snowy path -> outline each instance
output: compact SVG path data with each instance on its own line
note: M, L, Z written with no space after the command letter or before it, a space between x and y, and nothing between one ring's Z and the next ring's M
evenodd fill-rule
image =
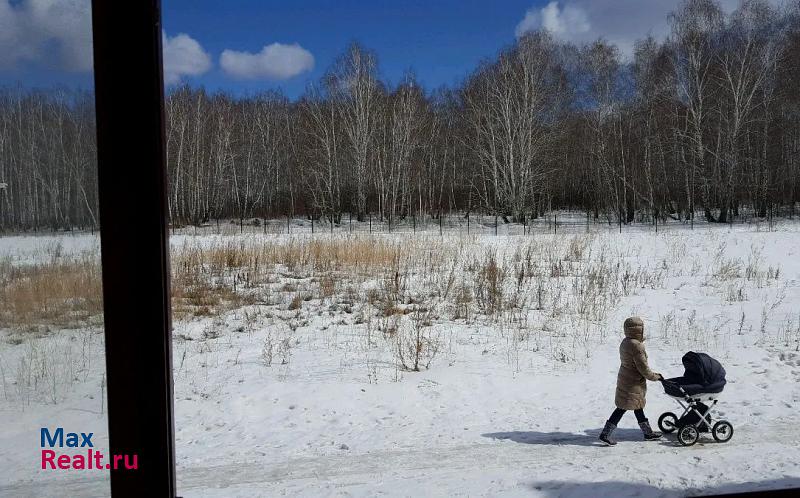
M619 434L620 444L613 449L597 445L594 433L546 437L538 433L519 432L496 435L498 442L442 447L367 452L362 454L291 459L278 464L260 464L254 461L233 462L218 466L178 469L179 492L183 496L268 496L284 494L305 496L387 494L414 495L434 488L440 496L467 495L496 496L501 494L536 496L593 496L610 493L619 496L633 496L644 491L656 496L683 496L694 491L711 493L727 489L746 490L800 485L800 464L794 454L800 438L795 424L779 424L771 427L758 426L758 437L746 426L738 429L733 441L725 445L708 440L690 448L678 447L673 438L662 442L646 443L638 440L638 430L622 429ZM0 486L0 496L25 496L104 495L108 483L100 479L62 479ZM783 479L760 482L765 472L775 475L776 471L784 475ZM679 474L680 489L669 488ZM591 483L602 478L604 483ZM769 458L752 458L758 455Z
M178 477L188 496L196 489L212 497L216 487L220 496L250 496L283 490L290 494L314 496L321 493L374 495L380 493L410 495L424 495L433 489L441 496L466 495L496 496L502 494L543 496L564 495L558 482L545 482L554 478L578 492L582 483L586 496L597 496L591 487L582 482L585 478L632 482L655 487L663 480L674 481L670 473L683 471L682 490L663 490L666 495L685 496L687 488L714 488L715 482L730 483L731 476L738 476L738 480L760 480L765 464L772 468L785 466L785 471L799 477L795 481L800 484L800 463L781 450L794 449L800 440L795 425L776 426L765 438L747 438L747 428L737 434L736 457L732 458L712 441L692 448L680 448L672 441L651 444L638 441L638 430L623 430L620 437L628 440L613 448L597 446L594 434L547 438L522 432L514 433L505 441L438 448L372 452L360 455L290 460L282 465L266 469L255 464L227 465L214 468L186 470ZM769 462L753 463L753 454L771 454ZM724 472L717 459L725 460ZM617 496L623 496L624 490L619 488Z

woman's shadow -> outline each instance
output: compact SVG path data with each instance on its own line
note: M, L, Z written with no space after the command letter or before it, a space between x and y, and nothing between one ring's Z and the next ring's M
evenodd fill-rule
M483 437L499 440L509 440L517 443L537 445L565 445L588 446L605 446L605 443L601 442L598 437L602 429L595 429L585 430L583 434L577 433L555 432L519 431L488 433L482 434ZM638 429L631 429L619 428L614 433L614 438L618 441L642 441L642 432ZM665 439L665 442L671 443Z

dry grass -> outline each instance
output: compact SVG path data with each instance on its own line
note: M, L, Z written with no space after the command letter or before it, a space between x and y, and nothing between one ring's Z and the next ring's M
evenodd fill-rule
M499 265L496 257L494 253L488 253L477 274L475 282L476 296L481 308L485 313L490 315L496 313L503 307L504 285L507 272L505 267Z
M336 291L338 274L369 276L379 272L387 274L387 287L393 287L392 297L400 298L400 279L388 275L397 275L400 268L416 267L421 270L437 268L452 250L436 240L398 241L379 237L316 239L305 237L282 239L266 243L260 238L223 237L208 244L188 242L172 250L172 287L173 311L178 319L193 316L213 316L225 311L258 302L272 304L270 285L282 272L304 272L308 275L319 275L319 296L331 298ZM43 263L16 265L9 260L0 261L0 328L29 329L44 326L66 328L102 323L102 281L98 255L94 252L64 257L60 247L53 247L45 254ZM286 283L284 291L298 292L296 283Z
M235 291L233 287L222 284L216 284L199 276L190 277L185 274L180 277L173 277L171 289L173 314L179 319L191 316L216 316L223 312L256 302L256 297L251 294L247 294Z
M295 294L292 299L288 307L288 309L292 311L300 309L302 306L303 299L301 295L299 294Z
M7 262L0 263L0 302L4 303L0 309L0 328L23 328L41 325L50 325L65 328L77 327L89 322L96 323L102 312L102 285L99 264L95 257L83 256L71 259L58 258L42 264L15 266Z
M176 307L183 304L188 314L211 315L241 305L243 300L277 305L288 301L288 311L299 311L310 298L335 301L343 289L351 289L346 298L348 306L359 305L378 318L404 317L418 303L427 303L434 297L442 306L441 312L457 319L472 320L518 327L529 327L526 309L536 310L553 326L579 319L592 324L601 323L622 298L645 288L655 289L663 286L666 270L659 266L633 266L624 259L628 254L617 252L591 235L579 235L540 240L530 239L504 250L486 249L475 239L425 237L404 239L370 236L309 238L301 236L289 238L231 237L188 242L172 251ZM364 291L352 290L366 283Z
M200 266L214 275L220 275L233 269L246 269L252 277L258 275L262 270L281 265L291 272L297 269L312 269L316 272L346 270L350 272L367 273L394 266L406 260L412 255L416 257L423 253L427 254L420 263L438 265L450 250L446 250L444 243L431 239L401 241L377 237L359 237L321 238L296 237L266 242L260 238L220 238L210 244L186 243L172 252L173 267L185 271Z
M348 304L369 306L378 317L405 316L415 303L426 303L434 296L457 319L471 320L481 316L492 322L518 322L528 307L542 311L547 309L551 318L566 320L571 313L593 321L601 320L620 298L643 286L658 287L663 279L657 270L620 265L603 250L592 254L592 237L565 237L557 243L529 239L509 252L482 249L475 239L443 239L437 237L406 239L371 237L292 238L228 237L192 240L172 249L172 307L177 319L214 316L251 304L281 305L289 294L288 310L299 311L310 298L335 300L337 290L350 289ZM43 325L64 327L98 323L102 312L100 268L96 254L67 259L59 253L50 255L50 263L17 267L8 262L0 266L0 295L6 304L0 312L0 327L33 327ZM354 287L368 281L378 285L356 293Z
M383 293L380 297L383 309L392 309L395 303L402 303L405 298L407 272L436 273L441 267L458 249L446 244L437 238L409 240L400 240L378 237L309 238L300 236L265 240L259 237L221 237L208 243L188 242L172 250L173 288L173 300L176 313L179 317L189 315L203 316L211 315L246 304L260 303L273 304L281 301L277 297L273 300L271 293L293 293L289 306L289 310L297 310L308 297L300 280L311 277L320 286L317 295L321 298L332 298L344 280L363 280L382 273ZM280 283L281 275L297 279Z
M328 301L328 311L359 309L364 321L405 319L422 304L429 308L432 323L444 317L487 325L500 324L510 330L544 329L545 320L554 329L568 329L571 322L601 323L622 298L643 288L659 288L663 283L665 271L661 267L639 266L626 261L623 255L589 235L521 239L513 245L493 248L474 238L436 237L394 238L380 236L278 237L242 236L192 239L172 248L172 298L174 315L179 320L194 317L216 317L228 311L255 304L280 307L300 315L316 308L305 303L310 300ZM99 263L97 256L69 259L57 255L48 264L15 267L8 262L0 268L0 297L11 304L0 309L0 326L79 325L98 319L102 314ZM721 257L718 266L725 268Z
M328 274L322 276L319 281L319 287L320 291L319 294L321 299L329 298L335 295L336 287L336 280L333 274Z

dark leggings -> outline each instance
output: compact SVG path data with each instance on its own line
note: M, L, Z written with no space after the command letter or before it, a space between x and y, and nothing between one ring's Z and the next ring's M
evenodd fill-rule
M626 411L620 408L616 408L609 419L609 421L615 425L617 425ZM636 418L639 423L643 422L647 420L644 414L643 409L638 409L634 411Z

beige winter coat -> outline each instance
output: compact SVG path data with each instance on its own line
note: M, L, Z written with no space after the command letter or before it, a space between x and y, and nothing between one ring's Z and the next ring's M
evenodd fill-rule
M615 403L618 408L626 410L642 409L645 407L647 386L645 380L658 381L661 375L649 369L647 354L643 343L644 339L644 324L640 317L632 317L625 320L624 327L625 337L619 347L621 364L618 375L615 399Z

